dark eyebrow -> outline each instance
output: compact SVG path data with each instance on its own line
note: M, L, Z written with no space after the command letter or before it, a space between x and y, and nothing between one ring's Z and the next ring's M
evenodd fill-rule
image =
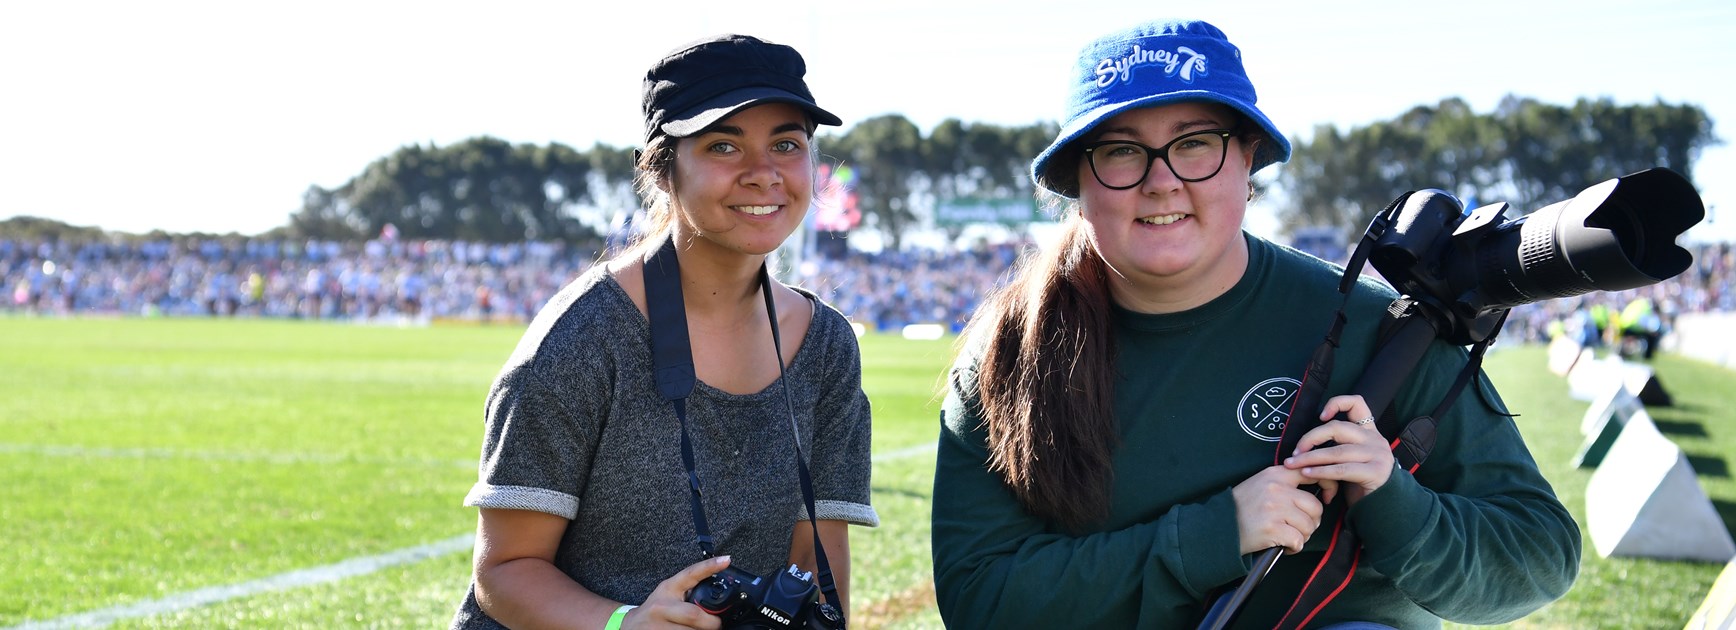
M808 133L807 127L803 123L797 122L790 122L778 126L772 131L773 135L791 132L799 132ZM717 125L704 133L717 133L740 137L745 135L745 131L739 127L731 125Z
M1209 118L1181 121L1171 126L1170 132L1178 136L1184 133L1200 129L1208 129L1221 127L1222 123ZM1104 136L1111 134L1119 134L1138 138L1140 135L1138 131L1130 127L1121 126L1101 129L1095 135L1095 139L1100 139Z
M1184 121L1177 124L1171 129L1175 132L1179 133L1201 129L1207 129L1223 127L1224 125L1216 120L1212 119L1196 119L1198 120Z

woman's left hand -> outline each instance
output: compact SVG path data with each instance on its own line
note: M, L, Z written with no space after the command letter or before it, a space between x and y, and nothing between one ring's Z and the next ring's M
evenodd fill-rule
M1331 397L1325 404L1320 419L1325 421L1343 411L1352 421L1337 420L1325 422L1302 436L1294 454L1283 462L1287 468L1300 470L1304 476L1318 482L1322 490L1322 503L1330 503L1343 483L1344 497L1353 505L1363 497L1384 485L1391 475L1395 463L1388 443L1373 422L1373 415L1365 401L1357 395Z

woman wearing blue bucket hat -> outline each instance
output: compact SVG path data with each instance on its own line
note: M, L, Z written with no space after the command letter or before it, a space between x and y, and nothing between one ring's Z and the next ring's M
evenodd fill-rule
M1253 173L1289 157L1290 144L1260 108L1238 51L1215 26L1194 20L1146 23L1096 40L1084 49L1071 77L1064 126L1031 166L1034 181L1063 200L1062 232L979 310L968 327L943 408L932 515L937 600L948 627L1167 628L1197 625L1217 596L1249 574L1255 555L1276 546L1288 552L1242 606L1235 627L1439 627L1442 619L1491 624L1518 618L1564 594L1577 574L1581 539L1576 525L1539 472L1501 400L1481 373L1441 418L1434 452L1422 466L1400 469L1368 406L1346 387L1370 364L1383 312L1397 295L1381 282L1360 280L1346 303L1337 288L1344 269L1242 231ZM1296 451L1273 457L1313 352L1342 304L1347 315L1318 423L1310 417ZM1437 339L1392 402L1390 412L1409 418L1430 414L1467 362L1465 349ZM1361 550L1348 574L1319 602L1298 603L1330 541L1342 524L1359 533Z

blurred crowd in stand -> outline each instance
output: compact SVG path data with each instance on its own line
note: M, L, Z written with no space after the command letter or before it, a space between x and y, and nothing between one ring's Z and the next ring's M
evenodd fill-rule
M1718 312L1736 312L1736 248L1729 242L1688 247L1694 255L1694 263L1681 274L1659 283L1634 289L1614 292L1595 292L1573 297L1525 304L1511 309L1502 335L1505 339L1546 343L1555 337L1565 336L1585 347L1608 347L1624 355L1650 359L1658 348L1662 337L1670 332L1679 316L1685 313Z
M865 252L852 251L840 258L811 258L799 266L794 282L815 292L851 319L871 329L897 331L910 324L940 324L957 333L990 289L998 287L1021 254L1036 244L1027 241L980 245L960 251L941 252L930 250Z
M29 243L0 240L0 284L7 292L4 309L42 314L233 316L381 321L424 321L446 319L525 321L563 284L594 261L596 252L572 250L559 244L531 242L501 245L459 242L374 240L363 243L308 241L177 239L133 242Z
M0 313L51 315L216 316L328 319L401 324L448 320L524 323L563 285L601 258L596 249L538 242L503 244L385 239L356 243L182 238L140 241L28 242L0 239ZM978 244L958 251L911 250L869 253L850 250L840 257L809 256L791 266L790 281L812 291L870 330L898 330L909 324L940 324L955 332L1033 242ZM1696 262L1677 278L1639 289L1545 301L1513 307L1501 337L1508 341L1547 341L1551 335L1569 334L1591 343L1620 339L1628 329L1652 327L1654 337L1666 333L1679 313L1736 310L1736 252L1729 243L1690 246Z

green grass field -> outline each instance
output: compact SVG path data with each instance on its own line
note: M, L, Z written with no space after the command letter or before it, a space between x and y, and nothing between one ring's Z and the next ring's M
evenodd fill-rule
M490 380L523 331L516 327L387 328L276 321L0 319L0 594L0 629L149 602L185 602L188 593L208 593L289 573L451 540L474 530L475 512L458 504L475 477L483 398ZM929 575L928 520L933 460L938 384L953 352L949 341L915 341L873 334L863 340L865 384L875 410L873 497L884 526L852 532L854 627L939 628ZM113 615L114 627L444 627L468 580L469 552L461 548L336 581L274 589L151 615ZM1678 628L1701 601L1721 565L1598 558L1588 545L1580 582L1566 598L1515 625L1522 627ZM1736 522L1736 489L1725 459L1736 450L1730 371L1667 355L1654 364L1679 405L1650 410L1655 420L1689 455L1727 524ZM1488 365L1542 466L1571 510L1582 516L1587 472L1570 467L1585 404L1568 399L1565 382L1544 369L1542 349L1520 348L1492 353Z

